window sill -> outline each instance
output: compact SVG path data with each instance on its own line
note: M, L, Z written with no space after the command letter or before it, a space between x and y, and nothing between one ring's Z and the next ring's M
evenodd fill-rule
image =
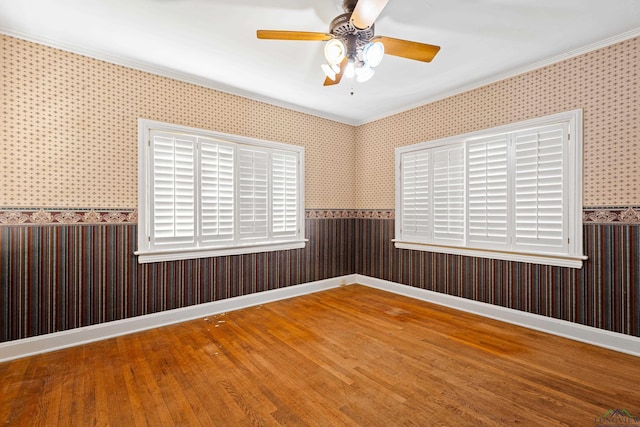
M534 254L519 252L511 252L495 250L457 247L397 241L393 240L396 248L434 252L475 257L539 264L564 267L573 268L582 268L584 259L585 261L589 257L578 255L574 256L555 254Z
M300 240L273 242L257 244L249 244L240 246L215 248L211 247L203 248L147 250L133 252L138 256L139 264L148 263L170 261L204 258L265 252L269 252L304 248L308 239Z

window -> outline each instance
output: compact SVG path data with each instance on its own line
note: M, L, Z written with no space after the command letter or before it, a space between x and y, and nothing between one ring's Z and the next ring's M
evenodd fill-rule
M140 263L300 248L305 246L303 206L304 148L296 146L247 138L140 119L139 124L139 215L138 254Z
M577 110L497 128L396 149L396 247L580 268L584 259L582 251L582 158L581 111Z

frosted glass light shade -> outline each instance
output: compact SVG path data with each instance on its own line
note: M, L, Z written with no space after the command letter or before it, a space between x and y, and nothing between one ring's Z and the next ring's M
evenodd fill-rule
M370 43L365 46L363 52L364 61L366 62L369 67L375 67L380 64L383 58L384 54L384 45L378 41L379 42Z
M368 66L364 66L357 70L356 75L357 73L357 79L356 77L357 82L362 83L367 81L372 78L375 73L374 69Z
M333 68L326 64L321 64L321 67L326 77L333 81L335 81L336 77L336 73Z
M344 44L341 40L337 39L330 39L325 45L324 50L324 54L327 61L330 65L333 65L341 63L345 56L346 52L346 48Z

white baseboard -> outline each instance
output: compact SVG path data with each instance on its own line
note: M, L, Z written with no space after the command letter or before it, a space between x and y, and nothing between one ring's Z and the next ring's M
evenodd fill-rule
M294 297L355 283L448 307L586 343L633 355L640 356L640 338L599 329L565 321L435 292L361 275L353 274L304 284L177 309L115 321L24 339L0 343L0 362L48 352L154 328Z
M361 275L356 275L356 283L444 306L505 322L601 347L636 356L640 356L640 338L619 333L612 332L571 322L525 312L463 298L417 288L392 282Z
M298 285L207 303L114 321L18 340L0 343L0 362L2 362L70 347L114 337L186 321L208 316L308 294L341 286L347 284L355 283L355 274Z

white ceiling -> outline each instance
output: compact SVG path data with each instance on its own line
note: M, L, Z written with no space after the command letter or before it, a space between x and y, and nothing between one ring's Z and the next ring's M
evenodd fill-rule
M256 29L270 29L327 32L330 21L342 11L340 0L0 0L0 32L113 62L157 73L350 124L363 124L443 97L625 39L640 35L640 0L391 0L377 20L375 34L439 45L442 49L430 64L386 55L371 81L359 83L345 78L339 86L323 87L324 76L321 70L323 42L257 40Z

